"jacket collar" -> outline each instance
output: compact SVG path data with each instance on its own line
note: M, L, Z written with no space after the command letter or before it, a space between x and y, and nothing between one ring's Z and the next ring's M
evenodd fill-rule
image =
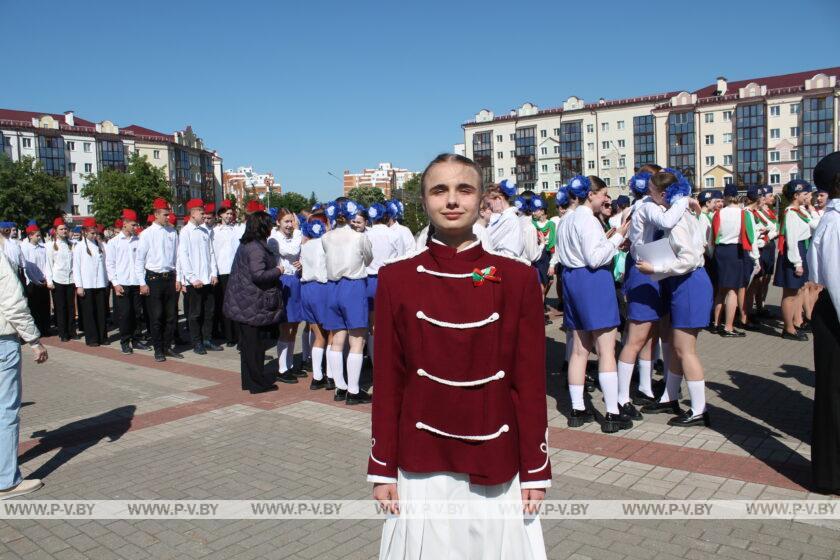
M434 259L442 259L464 261L475 261L485 254L481 244L480 240L476 240L470 245L459 251L454 248L448 246L433 237L427 244L430 253Z

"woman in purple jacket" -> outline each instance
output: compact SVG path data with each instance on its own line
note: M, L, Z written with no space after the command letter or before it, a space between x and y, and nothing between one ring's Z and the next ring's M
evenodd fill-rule
M276 390L276 374L272 371L265 371L264 362L267 341L276 340L276 330L283 312L279 280L283 270L267 246L267 239L271 231L272 223L270 216L264 212L255 212L249 216L234 259L224 299L223 311L227 318L236 322L240 330L240 350L242 390L248 390L253 394Z

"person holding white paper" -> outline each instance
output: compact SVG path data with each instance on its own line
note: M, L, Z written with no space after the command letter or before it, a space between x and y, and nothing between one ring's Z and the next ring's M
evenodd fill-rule
M641 273L666 276L660 283L662 297L671 318L671 337L674 353L666 381L666 387L658 403L642 407L642 412L665 408L680 410L677 398L683 375L687 381L692 408L669 420L668 425L685 427L702 424L709 427L710 421L705 402L705 386L703 368L696 350L696 341L700 329L708 326L713 302L712 284L704 267L704 229L695 216L685 209L677 224L667 232L667 237L676 258L668 263L653 264L639 260L636 265ZM673 207L690 196L691 187L685 178L665 170L656 174L650 179L650 197L658 204Z

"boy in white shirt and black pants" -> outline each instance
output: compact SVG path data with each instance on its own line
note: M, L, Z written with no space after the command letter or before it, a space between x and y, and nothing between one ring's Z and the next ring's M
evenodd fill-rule
M133 349L148 350L148 346L141 341L142 327L140 320L142 313L142 302L139 290L139 283L135 266L135 258L139 240L134 231L137 220L136 212L125 208L122 213L122 229L108 242L106 253L106 270L114 291L114 300L119 326L121 351L125 354L133 353Z

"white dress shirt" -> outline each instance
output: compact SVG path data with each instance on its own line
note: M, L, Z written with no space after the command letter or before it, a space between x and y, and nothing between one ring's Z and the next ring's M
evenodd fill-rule
M389 233L389 227L384 224L374 224L364 232L371 244L373 258L367 269L367 275L377 275L379 269L387 260L402 256L397 238Z
M533 263L541 257L544 243L540 243L540 239L531 217L526 215L518 216L520 225L522 229L523 247L523 253L517 256Z
M242 224L229 224L231 225L220 224L215 227L213 231L213 246L217 262L218 270L220 275L229 275L236 252L239 246L240 239L244 232L244 223Z
M794 212L792 207L788 207L785 211L785 248L787 257L794 267L801 266L803 261L804 255L800 254L798 246L799 241L810 239L812 234L810 223L806 223L796 212ZM800 206L799 210L810 217L808 212Z
M367 278L367 266L373 261L372 248L369 239L363 233L355 232L348 224L327 232L321 239L325 253L328 280L337 281L343 278L352 279Z
M136 235L126 236L123 232L119 232L107 243L105 259L108 278L112 285L129 286L139 286L135 261L137 248L139 243L139 239Z
M326 257L321 238L307 240L301 245L300 258L302 269L301 281L304 282L314 281L320 283L325 283L328 281L326 265Z
M840 257L840 205L840 198L830 199L825 208L825 211L815 232L807 256L809 268L809 279L813 282L823 286L827 290L838 317L840 317Z
M42 241L35 245L28 241L21 242L21 250L24 260L24 270L27 283L34 283L37 285L46 285L46 247Z
M554 252L559 253L558 258L565 268L584 268L597 269L612 263L613 258L624 239L622 235L616 234L608 239L605 234L601 223L594 215L592 209L582 204L561 221Z
M684 211L683 215L675 226L667 232L670 245L676 256L676 260L669 263L654 265L654 272L668 276L678 276L685 275L704 265L705 229L700 220L688 211Z
M478 222L473 224L472 229L473 233L486 251L493 251L488 235L488 231L486 227ZM428 233L429 227L427 224L418 234L416 240L416 250L422 250L427 245L428 239Z
M45 274L47 283L56 283L66 285L73 284L72 271L72 249L74 245L67 241L56 240L46 245L46 267Z
M5 238L4 237L3 250L8 260L16 274L25 268L24 258L21 250L20 243L17 239Z
M73 253L73 278L76 288L90 289L103 288L107 287L108 283L105 262L105 256L102 247L99 243L83 239L74 246Z
M487 228L487 232L492 251L516 258L522 258L525 248L525 242L523 236L523 231L515 207L509 207L501 213L496 213L492 214Z
M739 244L740 240L743 209L737 206L729 206L719 209L719 227L717 239L713 239L713 243L721 245L726 244Z
M213 277L218 277L218 270L212 241L208 229L202 224L196 225L191 221L181 229L178 244L178 256L177 260L178 274L182 281L191 284L198 281L205 285L210 285Z
M300 260L301 245L303 236L300 230L294 229L291 237L286 237L282 232L277 229L273 229L267 242L267 245L270 251L277 256L277 264L283 266L283 275L296 275L298 270L294 267L294 263Z
M415 239L409 228L397 222L396 222L388 228L394 230L395 236L399 238L403 247L402 252L397 256L401 256L409 252L415 251L417 247Z
M561 216L555 216L550 219L555 222L555 249L551 256L549 264L549 269L554 269L559 262L559 253L557 249L557 240L560 234L560 226L567 217L571 216L573 211L567 211Z
M630 255L636 261L636 250L638 246L653 241L657 230L671 230L681 218L688 206L688 197L683 197L672 206L667 211L647 195L634 204L627 236L630 241Z
M141 233L135 263L136 274L141 286L145 286L145 270L158 273L171 272L176 270L178 246L178 234L172 226L161 226L157 223L153 223Z

